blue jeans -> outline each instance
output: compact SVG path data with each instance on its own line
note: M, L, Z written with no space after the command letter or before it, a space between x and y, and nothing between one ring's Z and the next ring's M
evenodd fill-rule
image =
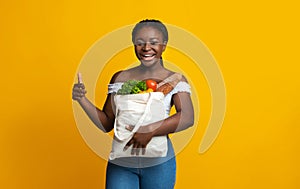
M129 158L124 158L114 162L108 162L106 173L106 189L173 189L175 184L176 176L176 162L172 145L169 139L168 144L168 152L167 157L159 158L145 158L141 157ZM125 164L129 161L128 165Z

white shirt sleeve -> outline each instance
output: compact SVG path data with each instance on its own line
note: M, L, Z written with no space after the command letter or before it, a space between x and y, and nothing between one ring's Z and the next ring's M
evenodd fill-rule
M118 82L117 83L109 84L108 85L108 94L115 93L117 93L118 90L121 89L121 88L123 84L124 83Z
M175 94L179 92L186 92L191 94L191 89L190 85L186 82L181 82L183 81L179 82L169 94L171 95Z
M171 100L173 95L180 92L186 92L190 94L191 94L191 89L190 85L186 82L180 81L174 88L173 90L166 95L164 101L166 112L169 115L171 107Z

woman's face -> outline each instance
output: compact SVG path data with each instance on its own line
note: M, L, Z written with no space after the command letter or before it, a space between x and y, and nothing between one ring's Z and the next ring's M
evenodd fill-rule
M135 51L137 57L141 62L144 66L149 67L157 63L160 63L160 58L166 47L166 42L163 41L163 36L161 32L155 28L147 26L144 27L137 31L134 41Z

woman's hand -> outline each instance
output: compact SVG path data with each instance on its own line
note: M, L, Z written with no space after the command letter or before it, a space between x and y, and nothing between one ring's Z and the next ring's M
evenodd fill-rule
M72 99L78 101L79 101L86 96L84 95L88 92L85 89L85 87L82 81L82 77L80 73L78 73L78 83L74 84L72 92Z
M146 151L146 147L148 143L149 143L153 136L153 132L146 132L142 130L139 129L133 136L125 146L124 149L125 152L132 144L132 148L131 153L133 155L138 155L140 154L140 150L142 150L142 155L144 155ZM131 131L133 128L132 126L128 126L125 128ZM142 128L144 127L139 127Z

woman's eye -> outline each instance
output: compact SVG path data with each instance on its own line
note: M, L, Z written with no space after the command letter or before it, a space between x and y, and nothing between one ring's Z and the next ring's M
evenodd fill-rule
M136 42L135 44L138 46L142 46L146 44L143 42Z
M160 42L153 41L149 43L152 45L156 45Z
M137 46L142 46L146 45L146 42L139 41L138 41L134 44ZM159 43L158 41L149 41L151 42L147 42L149 44L153 46L156 45L160 44Z

